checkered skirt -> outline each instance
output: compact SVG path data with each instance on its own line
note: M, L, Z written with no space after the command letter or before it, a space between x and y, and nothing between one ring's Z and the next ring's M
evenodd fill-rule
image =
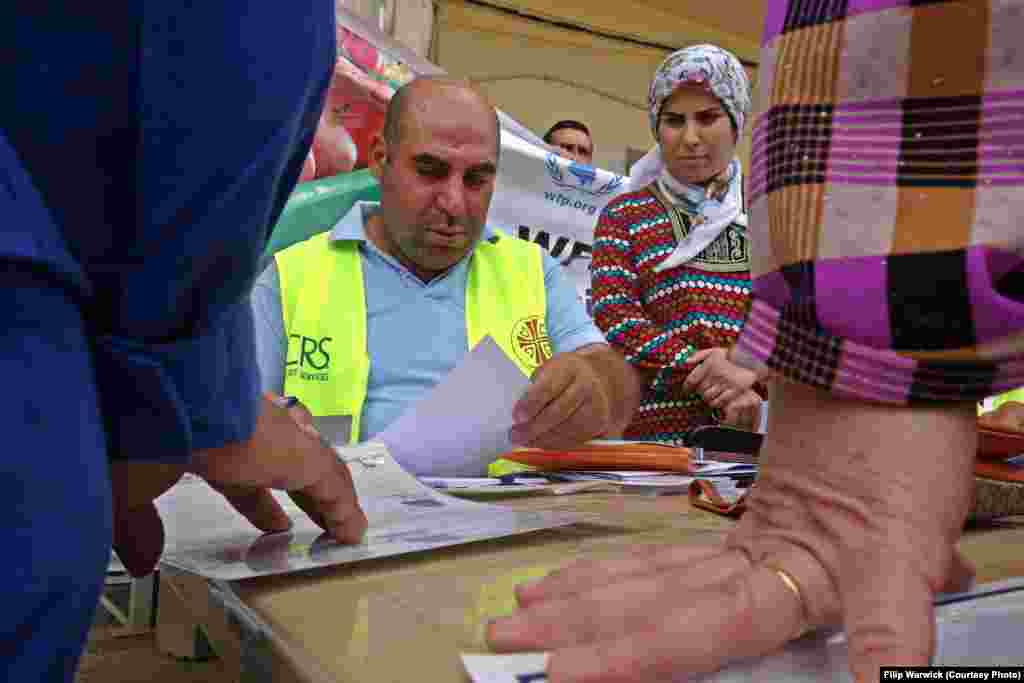
M1018 0L968 1L908 0L768 0L749 176L753 290L752 310L735 348L736 359L749 366L766 365L786 377L854 398L884 402L974 400L1024 385L1024 3Z

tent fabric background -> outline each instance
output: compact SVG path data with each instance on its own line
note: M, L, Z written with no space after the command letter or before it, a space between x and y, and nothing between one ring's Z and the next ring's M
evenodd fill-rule
M274 229L266 251L267 258L289 246L332 228L349 210L356 201L377 201L379 197L379 186L369 171L362 170L299 184L289 199Z

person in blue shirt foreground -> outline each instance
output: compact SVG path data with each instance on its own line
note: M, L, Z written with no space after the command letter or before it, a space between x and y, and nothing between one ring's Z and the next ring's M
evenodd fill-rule
M212 482L260 529L287 529L288 519L262 486L295 490L301 505L340 542L358 542L367 526L346 469L316 436L298 428L285 409L260 398L248 295L269 233L303 167L335 60L334 2L327 0L269 3L225 2L187 4L124 0L84 5L43 0L3 4L0 13L0 89L9 95L0 114L0 207L6 223L0 234L0 307L6 331L0 338L0 364L9 387L1 401L5 447L0 494L6 519L0 534L5 609L0 617L0 680L71 682L98 600L112 544L134 575L150 571L162 549L162 528L152 500L190 468Z
M533 380L514 413L513 442L527 446L564 447L602 436L619 436L635 409L640 389L635 371L605 341L554 260L536 245L503 235L485 224L499 162L498 124L494 108L464 83L448 79L420 78L401 88L390 103L384 129L370 151L370 169L380 181L381 204L359 203L329 232L284 249L262 275L253 291L258 354L265 391L295 395L316 415L353 414L358 422L351 436L363 441L381 431L456 366L469 350L475 306L488 318L486 330ZM418 473L430 473L429 455L421 462L401 464ZM474 281L507 284L474 290ZM361 267L362 283L350 280ZM363 309L358 320L344 317ZM358 368L368 354L369 369Z

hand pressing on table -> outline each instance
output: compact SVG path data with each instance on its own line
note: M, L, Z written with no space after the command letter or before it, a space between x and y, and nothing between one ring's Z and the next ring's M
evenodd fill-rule
M810 626L843 626L849 637L851 667L859 681L875 681L881 665L927 665L933 649L933 596L938 591L963 589L974 574L955 549L973 492L972 470L976 441L974 406L971 402L906 407L841 400L815 389L782 382L772 384L772 422L761 454L758 486L749 495L747 513L722 542L633 549L621 559L577 562L538 581L517 587L518 612L489 624L487 638L495 652L551 650L548 671L550 683L615 683L681 680L688 675L717 670L735 659L772 653Z
M115 462L111 464L111 478L114 495L114 549L128 570L137 577L151 572L163 550L163 526L153 501L172 486L187 470L196 473L227 498L228 502L260 530L266 532L284 531L291 527L290 520L268 489L283 489L320 526L339 542L359 543L367 526L367 520L358 503L350 474L346 465L338 460L334 451L322 443L306 410L300 406L285 407L273 399L264 399L253 435L246 441L197 452L189 465L165 465L140 462Z

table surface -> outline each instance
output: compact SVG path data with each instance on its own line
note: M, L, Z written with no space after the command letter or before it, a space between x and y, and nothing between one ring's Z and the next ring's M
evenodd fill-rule
M468 681L458 654L465 652L487 652L482 631L488 619L511 612L514 607L513 588L519 582L541 576L571 560L582 557L597 559L622 553L634 544L718 540L735 522L691 507L685 495L659 496L590 493L565 496L542 496L501 500L500 504L519 509L572 511L587 514L587 521L573 526L438 550L404 557L383 559L302 574L251 579L232 584L239 599L274 631L300 679L346 682L426 680L439 683ZM961 542L962 551L977 565L979 582L1024 575L1024 516L969 530Z

